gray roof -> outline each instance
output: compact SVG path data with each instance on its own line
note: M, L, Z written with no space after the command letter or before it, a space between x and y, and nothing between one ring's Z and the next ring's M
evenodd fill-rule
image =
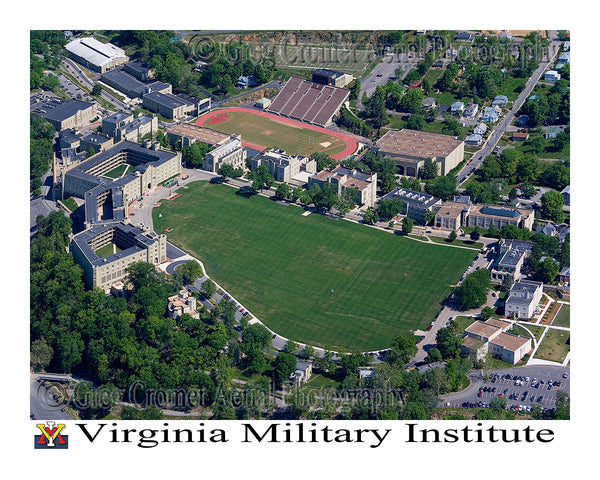
M144 95L144 98L148 98L159 104L164 106L168 108L174 109L179 107L183 105L188 105L188 102L172 94L165 94L158 92L152 92Z
M382 198L391 200L399 197L405 204L415 207L426 209L439 202L439 199L430 195L417 192L408 189L397 188L385 196Z
M152 245L159 237L153 232L145 232L139 228L131 224L127 224L120 221L111 221L93 225L89 228L78 234L73 239L74 242L92 265L98 266L130 255L143 250ZM131 245L117 253L105 258L96 254L89 245L92 240L108 229L116 229L120 231L119 238L128 238Z
M492 215L511 218L517 218L522 214L518 210L514 209L510 209L499 207L484 206L480 210L481 213L488 215Z
M134 92L140 97L142 96L145 90L145 85L133 76L121 70L112 70L101 75L101 80L119 90L125 93Z
M37 109L46 110L41 115L48 119L62 122L77 114L77 112L93 107L94 104L73 99L70 99L63 103L51 102L47 102L37 108Z

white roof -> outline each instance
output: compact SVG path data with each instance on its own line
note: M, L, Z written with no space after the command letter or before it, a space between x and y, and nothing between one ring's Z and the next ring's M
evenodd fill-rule
M123 50L109 43L104 44L92 37L77 38L65 46L68 51L86 60L90 63L97 66L102 66L118 58L127 58Z

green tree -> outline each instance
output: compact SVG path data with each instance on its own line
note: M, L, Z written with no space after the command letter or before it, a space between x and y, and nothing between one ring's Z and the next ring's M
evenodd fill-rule
M550 257L546 257L543 261L538 262L535 271L534 278L539 281L546 283L551 283L555 279L559 272L560 266L554 259Z
M402 220L402 231L407 235L412 232L414 223L412 219L407 216L405 216Z
M380 204L378 211L378 215L380 219L387 220L391 219L402 211L403 204L402 199L396 198L394 199L383 199Z
M46 341L44 338L39 338L41 339L34 340L31 345L30 360L32 365L36 371L44 370L50 363L52 359L54 352L52 348Z
M201 289L202 294L207 298L211 297L216 293L217 289L215 282L210 279L206 279L202 284Z
M541 212L542 218L550 220L557 223L561 223L564 219L564 214L562 210L564 202L564 198L558 191L550 190L543 194L541 198Z
M510 274L508 274L504 276L501 286L501 291L506 292L507 292L511 289L514 284L514 276Z
M426 158L424 162L423 167L421 174L421 178L426 179L435 179L438 175L438 168L437 163L430 158Z
M480 316L484 319L482 320L486 320L492 317L495 313L495 312L494 308L487 306L483 308Z
M467 310L481 307L487 301L487 293L490 287L490 271L486 269L480 269L466 276L466 277L460 286L455 289L455 294L460 306L461 310Z
M451 230L448 236L448 240L451 242L454 242L457 238L457 234L455 230Z
M274 368L273 374L276 385L280 387L286 383L289 379L291 374L295 371L296 365L296 358L294 354L284 352L280 352L277 356L273 364Z
M413 336L404 334L401 334L394 338L391 343L391 347L386 356L386 362L397 365L405 365L410 359L410 358L416 354L418 350Z
M425 187L426 193L432 195L445 201L451 200L456 193L456 179L451 176L439 176L433 180L428 182Z
M95 83L93 88L92 89L91 94L94 96L98 96L101 94L102 90L102 85L99 83Z
M231 178L233 177L234 169L232 165L230 164L225 163L221 165L217 171L217 173L221 176L223 181L226 181L227 178Z
M363 216L363 221L368 224L372 225L379 221L379 216L377 212L373 207L368 207Z
M279 183L276 189L275 196L281 200L286 199L290 196L290 186L285 183Z
M421 131L423 130L426 124L426 122L422 115L416 114L412 114L409 118L406 124L406 128L414 130Z
M470 238L472 241L476 241L479 240L480 236L480 233L477 227L470 233Z

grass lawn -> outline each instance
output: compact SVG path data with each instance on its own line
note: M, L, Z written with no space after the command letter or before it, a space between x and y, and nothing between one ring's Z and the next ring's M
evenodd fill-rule
M457 239L451 243L447 237L441 237L433 235L429 235L430 240L436 243L448 245L452 245L470 248L475 250L479 250L483 247L483 243L475 242L471 240L463 240Z
M105 173L103 176L109 178L113 179L117 179L121 177L128 169L130 166L125 163L118 166L110 171Z
M563 362L570 349L570 346L568 342L570 338L570 332L561 330L549 329L535 355L535 358L558 362Z
M214 129L228 134L240 133L245 141L268 148L273 147L281 148L291 155L299 154L304 155L310 155L316 152L322 152L331 155L341 152L346 148L346 144L342 139L324 132L310 130L279 122L250 112L227 111L227 120L212 124L210 119L200 119L202 126ZM220 118L216 115L215 119Z
M563 304L560 309L558 313L555 317L552 323L553 326L570 327L570 305Z
M297 342L309 343L327 348L365 351L388 347L393 336L427 326L473 258L473 251L425 244L343 220L334 221L317 214L302 216L303 209L291 205L283 206L257 194L246 199L229 186L195 182L180 197L152 210L155 231L160 234L168 227L173 227L168 240L202 260L210 276L230 292L264 323L276 332Z
M121 251L121 249L117 247L114 243L110 243L106 245L95 251L95 254L101 256L105 258L110 256Z

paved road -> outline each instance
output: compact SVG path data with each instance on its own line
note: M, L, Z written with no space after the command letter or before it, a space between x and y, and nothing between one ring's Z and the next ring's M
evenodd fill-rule
M382 61L367 75L360 79L361 85L361 89L357 101L357 109L364 110L361 100L365 93L370 98L373 94L377 86L383 86L391 79L396 80L395 70L401 67L402 71L400 79L404 78L416 63L414 58L408 59L404 53L390 53L382 57Z
M483 148L472 157L471 162L458 172L456 176L458 184L463 183L474 170L479 167L487 155L491 153L504 133L508 128L517 114L523 104L530 95L533 89L547 68L552 62L554 58L560 50L562 42L553 39L548 49L549 58L540 62L539 66L532 74L528 80L523 90L514 102L511 108L498 125L494 127ZM556 38L555 32L551 32L550 38Z
M72 420L63 405L66 395L66 390L63 384L58 382L42 381L38 381L40 375L36 374L31 374L30 379L30 420Z

